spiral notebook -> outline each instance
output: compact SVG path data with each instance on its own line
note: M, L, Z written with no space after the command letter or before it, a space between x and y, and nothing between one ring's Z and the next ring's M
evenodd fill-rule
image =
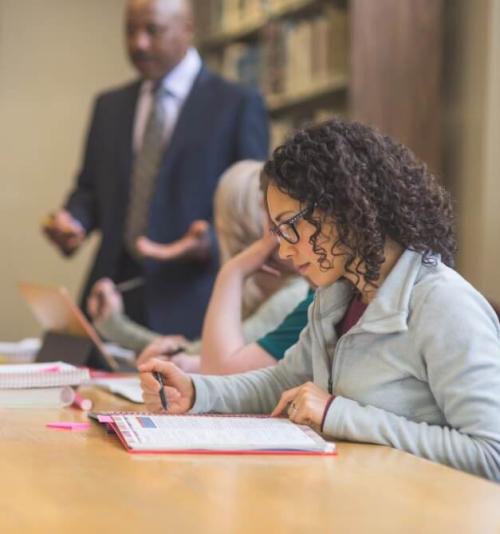
M76 395L70 386L80 384L89 378L89 373L87 369L81 369L62 362L53 362L49 363L6 365L0 365L0 408L40 408L61 407L70 405Z
M79 385L90 378L88 369L81 369L66 363L60 362L51 362L49 363L2 365L0 367L0 389L17 389L42 388L62 386Z
M98 412L90 414L91 417L105 424L115 432L128 452L134 453L207 454L280 454L331 455L336 453L334 444L326 441L309 427L295 424L287 419L264 416L212 415L177 415L131 412L127 413L115 412Z

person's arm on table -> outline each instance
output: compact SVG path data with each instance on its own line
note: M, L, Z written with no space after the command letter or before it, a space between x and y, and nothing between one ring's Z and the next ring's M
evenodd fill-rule
M287 351L284 359L274 366L236 375L224 376L213 376L191 375L191 379L195 390L195 401L191 409L192 413L203 413L213 411L224 413L271 413L276 406L283 392L306 383L312 378L312 364L310 353L312 331L315 327L310 323L311 315L315 313L314 304L309 309L308 314L309 322L300 335L298 342ZM161 372L161 364L171 362L159 362L152 359L160 368L154 368L150 362L139 368L140 372L150 373L153 369ZM168 376L165 381L168 385ZM158 392L158 387L153 391Z
M187 341L183 336L162 336L134 322L124 314L122 297L115 285L110 279L104 278L96 282L92 288L87 305L87 309L99 334L108 340L118 344L123 347L139 352L150 346L153 354L148 357L153 357L176 350L181 345L186 347Z

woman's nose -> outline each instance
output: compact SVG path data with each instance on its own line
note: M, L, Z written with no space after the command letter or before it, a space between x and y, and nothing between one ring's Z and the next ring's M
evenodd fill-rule
M279 251L278 249L279 257L283 260L288 260L292 258L295 254L295 248L293 244L288 243L285 239L278 237L279 245Z

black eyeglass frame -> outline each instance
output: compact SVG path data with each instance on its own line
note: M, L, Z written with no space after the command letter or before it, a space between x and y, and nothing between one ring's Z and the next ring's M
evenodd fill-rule
M295 244L299 242L300 236L297 229L295 225L299 220L304 218L307 214L313 211L315 204L302 210L297 213L288 219L278 224L271 227L270 232L278 237L283 239L290 244ZM293 232L295 239L291 239L285 235L281 229L284 226L289 227Z

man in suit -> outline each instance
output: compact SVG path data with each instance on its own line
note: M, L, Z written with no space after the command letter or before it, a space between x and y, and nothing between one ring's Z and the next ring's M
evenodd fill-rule
M126 39L129 56L141 79L124 87L104 93L97 98L88 135L83 164L76 183L63 208L50 217L44 228L45 233L66 256L75 252L89 233L95 230L101 231L101 243L82 295L82 307L94 282L105 276L117 282L143 275L146 285L124 296L127 314L158 332L198 336L217 267L217 248L210 223L212 219L212 198L219 177L228 166L241 159L266 159L268 150L267 114L261 97L255 92L224 80L206 68L192 45L193 31L191 6L189 0L129 0L126 13Z

